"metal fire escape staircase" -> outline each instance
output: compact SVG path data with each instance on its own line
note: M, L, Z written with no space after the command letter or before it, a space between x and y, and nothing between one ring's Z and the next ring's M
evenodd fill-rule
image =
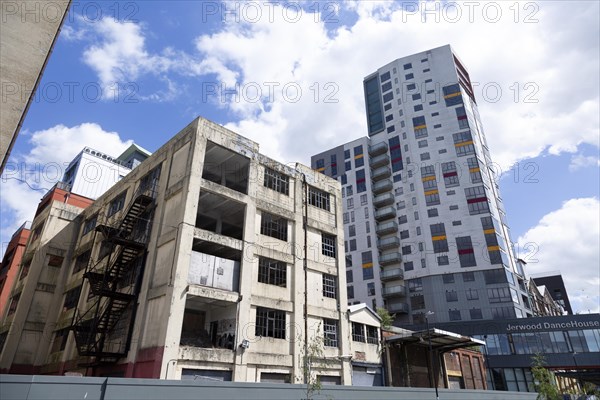
M105 246L109 249L99 256L95 263L88 265L84 277L89 283L90 291L88 299L89 309L74 315L72 327L79 356L94 357L94 361L88 364L94 365L117 362L121 358L126 356L129 350L137 306L137 298L139 294L155 204L156 182L151 185L140 184L121 220L96 226L96 232L104 237Z

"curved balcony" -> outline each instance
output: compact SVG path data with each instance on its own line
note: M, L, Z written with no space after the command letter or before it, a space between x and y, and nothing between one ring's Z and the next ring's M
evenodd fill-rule
M394 303L389 303L386 305L386 309L391 313L403 313L405 314L409 313L409 307L407 303L401 302L396 302Z
M393 184L391 180L387 179L377 182L372 185L372 189L373 193L378 194L392 190L393 186Z
M379 256L379 264L383 266L401 262L402 258L400 253L398 252L393 252L391 253L383 254Z
M391 233L397 232L398 228L398 224L394 221L384 222L386 223L377 224L376 231L377 235L383 235Z
M384 282L396 280L403 280L404 276L403 274L403 270L400 268L385 268L387 269L382 270L380 274L380 280Z
M375 207L379 207L392 204L394 203L395 199L394 195L391 193L384 193L382 194L377 196L373 198L373 203Z
M371 168L375 168L383 166L387 166L389 163L389 157L386 152L386 154L382 154L378 156L371 158L370 159L370 166Z
M370 156L376 156L380 154L386 153L388 149L388 145L384 142L381 142L370 146L368 151Z
M391 176L391 170L389 167L385 166L372 170L371 174L371 178L374 182L387 178Z
M398 248L400 245L400 239L396 236L392 236L394 237L388 237L381 239L378 240L377 246L379 250L383 250L393 248Z
M374 216L377 222L378 221L382 221L397 217L396 216L396 210L393 206L388 206L375 211Z
M396 285L392 286L384 286L382 289L382 295L384 298L397 297L404 297L406 294L406 289L404 285Z

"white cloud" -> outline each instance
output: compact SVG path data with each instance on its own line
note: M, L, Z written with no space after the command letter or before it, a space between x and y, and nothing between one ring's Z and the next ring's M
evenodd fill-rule
M261 18L242 10L238 18L229 15L219 29L195 38L196 53L188 53L169 47L153 53L147 49L144 26L131 22L120 22L107 18L90 27L97 35L97 41L84 51L84 61L96 71L103 85L157 75L170 84L166 89L141 99L174 100L181 91L171 74L204 79L213 73L227 90L241 84L242 98L230 97L226 104L218 94L204 99L214 106L227 107L235 117L227 126L258 141L269 155L288 161L308 161L309 156L366 134L362 85L362 78L384 64L400 57L450 43L466 65L476 86L475 91L493 160L505 170L516 161L545 154L575 153L580 144L587 143L598 147L599 113L598 3L582 1L565 2L475 3L452 3L435 1L405 2L350 1L341 3L337 13L322 7L320 20L306 8L298 19L281 3L273 3L262 9ZM281 94L285 84L297 84L303 89L299 101L290 101ZM257 86L263 92L260 101L249 101ZM325 103L325 95L334 93L337 103ZM277 84L274 98L268 98L269 85ZM346 18L338 24L330 23L337 18ZM208 94L203 85L201 95ZM502 90L497 97L494 88ZM573 79L575 75L586 79Z
M73 127L58 125L47 129L34 132L30 135L29 141L31 148L27 154L14 154L8 163L0 180L0 212L1 218L0 241L5 244L14 232L23 222L33 219L39 200L43 197L45 190L50 188L61 178L68 163L86 146L90 147L110 155L119 156L133 141L123 141L118 133L105 131L100 125L93 123L84 123Z
M49 163L60 163L69 162L86 146L111 155L117 156L127 148L132 142L131 140L127 141L123 141L117 132L110 132L103 130L101 126L95 123L83 123L72 127L68 127L61 124L55 126L44 130L37 131L32 133L29 142L32 146L31 150L25 156L25 161L31 164L36 163L44 164Z
M105 96L109 96L116 87L115 84L124 84L135 81L142 75L149 73L160 75L171 67L169 58L158 55L152 55L146 49L142 26L131 21L119 22L112 18L104 18L99 21L88 24L99 40L84 51L83 56L83 61L97 73Z
M574 312L580 311L585 313L589 310L598 314L600 305L600 201L596 198L580 198L566 201L561 208L546 215L533 227L518 239L519 249L525 249L526 254L519 255L527 262L527 274L549 273L557 270L562 272L565 283Z
M315 23L314 15L305 12L297 23L289 23L278 17L282 13L276 8L274 21L269 21L266 11L259 23L227 24L217 33L200 36L196 42L203 59L199 71L216 73L228 86L233 78L243 85L253 82L298 82L304 89L303 98L297 103L287 102L280 95L270 109L261 104L233 102L228 105L241 118L230 126L268 146L272 154L290 160L298 159L307 160L310 155L366 134L361 80L364 76L395 58L450 43L470 70L472 80L479 83L476 94L494 160L505 169L516 161L547 153L575 152L580 143L598 144L598 40L593 32L597 32L597 4L586 2L519 3L520 15L516 16L508 3L499 3L503 17L494 24L492 9L474 8L471 21L464 5L457 23L446 22L457 16L441 2L420 2L421 10L438 8L439 12L422 15L389 2L344 2L346 11L355 12L358 18L353 25L329 31L326 22ZM340 102L333 105L311 99L311 84L323 85L332 81L340 89L335 96ZM491 89L485 96L483 88L486 84L501 88L502 94L496 102ZM589 78L585 80L572 80L573 72ZM538 23L524 23L525 18L538 19ZM570 42L568 55L563 52L566 44Z
M578 154L572 157L571 156L571 161L569 165L569 171L573 172L586 167L595 166L597 167L600 166L600 159L596 156L585 156L581 154Z

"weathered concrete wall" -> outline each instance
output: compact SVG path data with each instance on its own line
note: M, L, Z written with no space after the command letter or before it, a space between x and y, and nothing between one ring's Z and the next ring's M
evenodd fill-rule
M52 400L56 399L117 400L155 400L174 399L183 400L214 399L279 400L283 399L296 400L306 399L306 388L302 385L230 383L216 382L149 380L141 379L57 377L21 375L0 375L0 386L3 400ZM436 398L432 389L410 388L375 388L337 386L326 387L318 393L313 394L312 399L351 400L375 399L384 400L406 400ZM440 390L440 398L446 400L534 400L538 393L467 390Z
M19 129L18 125L25 115L29 102L33 95L35 87L42 72L70 3L70 1L63 0L50 2L22 1L1 1L0 44L0 85L1 89L0 138L0 171L3 169Z

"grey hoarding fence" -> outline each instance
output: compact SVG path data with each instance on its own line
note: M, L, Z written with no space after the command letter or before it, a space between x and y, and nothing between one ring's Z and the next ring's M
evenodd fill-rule
M15 375L0 375L0 400L7 400L205 400L226 400L230 399L259 400L305 400L306 392L304 385L251 383L215 382L185 381L141 379L45 376ZM433 389L408 388L366 387L331 386L325 387L312 398L318 400L423 400L436 398ZM440 389L440 400L535 400L537 393L531 393L469 390L450 390Z

